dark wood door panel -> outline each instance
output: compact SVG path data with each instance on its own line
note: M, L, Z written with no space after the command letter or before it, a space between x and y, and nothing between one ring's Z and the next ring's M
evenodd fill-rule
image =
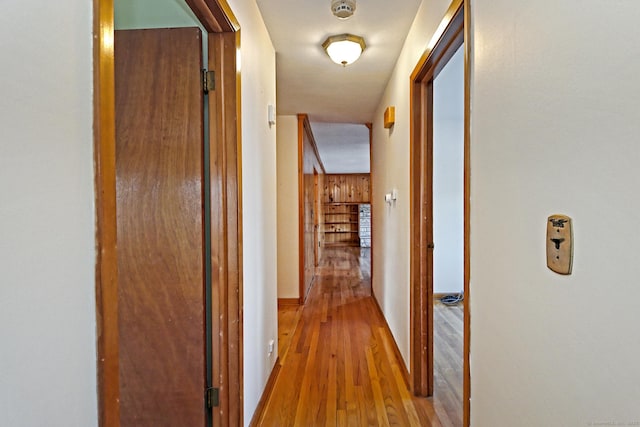
M116 31L115 39L117 216L120 353L120 398L122 426L204 426L205 353L203 187L203 97L200 85L201 55L201 31L195 28Z

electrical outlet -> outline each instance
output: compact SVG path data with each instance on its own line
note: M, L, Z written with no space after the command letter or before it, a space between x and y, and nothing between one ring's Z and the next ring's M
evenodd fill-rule
M275 344L273 339L271 339L268 344L268 353L269 357L273 352L274 350L274 344Z

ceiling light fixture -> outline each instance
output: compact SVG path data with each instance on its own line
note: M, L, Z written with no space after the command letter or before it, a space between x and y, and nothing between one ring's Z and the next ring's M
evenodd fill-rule
M362 37L350 34L342 34L328 37L322 45L323 48L331 59L336 63L345 66L355 62L360 56L366 47L364 39Z
M353 15L355 11L356 7L356 0L332 0L331 5L331 9L333 14L340 19L347 19Z

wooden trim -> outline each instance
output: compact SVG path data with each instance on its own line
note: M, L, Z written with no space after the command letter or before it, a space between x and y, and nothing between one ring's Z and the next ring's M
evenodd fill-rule
M464 314L464 375L463 419L465 427L470 425L470 371L469 367L470 337L469 285L470 269L470 251L469 246L470 220L470 94L469 90L470 74L469 56L471 51L469 27L470 23L469 0L453 0L441 23L411 75L410 98L411 108L410 151L411 159L410 208L411 222L410 226L411 246L410 274L411 292L411 366L410 383L414 394L426 396L433 394L433 308L432 255L428 245L433 240L432 209L433 91L433 81L461 44L465 43L464 194L464 291L465 295Z
M236 56L240 41L240 32L209 33L209 70L215 70L219 80L215 91L210 93L209 100L211 141L219 141L210 147L211 206L221 206L211 210L211 250L213 298L220 305L213 307L213 318L212 338L214 355L213 386L220 388L220 404L213 412L214 425L230 426L243 424L243 400L242 293L242 213L240 93L240 79Z
M465 295L463 326L464 339L463 346L463 426L467 427L471 425L470 417L471 413L471 389L470 358L471 344L470 340L471 332L471 325L470 320L471 314L469 301L471 297L470 288L470 260L471 254L470 250L471 180L471 100L470 83L472 79L472 70L471 63L472 47L471 28L472 24L471 15L471 0L465 0L463 5L464 9L464 106L464 231L464 297Z
M434 383L433 332L433 302L433 251L431 243L434 242L433 231L433 117L433 108L434 89L433 80L430 80L424 89L426 90L423 107L425 107L426 121L424 130L429 129L424 136L426 140L425 165L425 179L423 183L422 196L425 203L424 210L427 227L422 234L425 236L426 242L422 250L424 255L421 259L426 261L422 271L424 276L426 276L426 293L423 288L422 294L426 301L426 311L427 315L421 321L422 327L426 329L427 335L427 347L422 347L423 355L426 359L426 370L428 382L428 394L433 396Z
M216 20L222 26L222 32L239 32L241 28L239 23L227 1L228 0L205 0L206 4L213 14ZM237 47L240 48L240 40L238 36L237 43Z
M243 258L243 216L242 191L243 187L242 176L242 107L241 100L242 88L241 71L238 66L237 56L241 51L241 33L240 26L227 3L223 0L220 4L224 15L227 19L229 24L235 29L235 34L227 33L227 37L235 39L233 46L229 47L233 52L233 58L231 63L227 63L228 69L227 79L231 79L235 90L235 114L228 117L227 126L231 126L235 120L236 137L235 144L237 152L237 206L236 210L237 216L237 236L234 236L237 243L237 285L231 290L237 293L235 299L232 294L232 299L236 304L237 319L233 320L236 324L236 334L230 346L237 344L238 357L235 365L239 386L236 394L237 398L238 425L244 425L244 336L243 309L244 305ZM235 372L228 372L229 378ZM228 426L233 425L230 420Z
M309 140L310 144L313 150L315 157L320 165L321 173L326 175L326 171L319 153L317 146L307 114L298 114L299 121L302 120L302 130L304 133L300 136L304 137L305 133ZM304 144L304 138L303 140Z
M300 303L299 298L278 298L277 303L278 309L282 308L283 307L289 307L300 306Z
M403 357L400 351L394 336L390 333L391 340L394 353L396 358L399 362L399 368L401 372L404 381L409 389L410 383L410 375ZM385 327L389 332L391 330L387 322L386 317L383 312L381 308L377 299L372 292L372 298L374 302L374 305L385 323Z
M314 164L313 171L314 198L313 200L315 213L313 224L314 254L313 252L314 260L314 269L318 267L321 255L320 250L321 252L321 224L320 219L323 218L323 207L320 198L320 193L319 184L320 176Z
M326 171L319 153L315 139L314 135L313 135L311 127L307 117L306 121L305 122L305 130L307 133L308 138L309 136L310 143L314 152L314 154L320 166L322 174L326 174Z
M273 390L279 374L281 369L280 358L279 356L275 362L275 364L269 377L264 390L262 394L253 416L250 422L249 426L260 426L264 422L263 417L271 394Z
M423 54L411 75L411 82L414 83L424 82L436 76L455 53L455 48L451 51L450 47L463 40L464 32L464 0L453 0L445 14L441 22Z
M188 5L202 24L208 33L235 32L240 31L240 26L236 18L226 0L184 0Z
M428 132L423 132L424 129L430 129L432 125L432 112L427 107L433 98L433 86L428 84L416 83L411 84L411 152L410 213L411 217L410 230L411 241L410 268L411 287L410 291L411 307L411 335L410 342L411 347L410 362L411 382L410 386L415 395L430 396L433 392L432 350L433 331L428 327L433 318L432 301L432 281L430 263L432 257L428 245L432 232L429 221L432 217L430 183L431 179L429 150L433 143Z
M313 151L313 155L319 166L324 177L325 170L319 155L308 117L306 114L298 114L298 199L298 225L299 257L299 294L300 304L304 304L308 293L313 285L315 278L315 273L311 279L308 288L307 286L306 261L307 257L313 257L314 253L306 253L305 228L305 160L306 156L305 149L305 137L307 138Z
M373 158L373 125L370 121L365 124L369 131L369 163L370 167L369 176L369 191L370 217L371 239L370 250L371 254L370 267L370 272L371 292L375 299L373 284L374 282L374 258L373 254L374 246L374 229L373 225L374 209L374 193L373 191L374 187L373 183L374 181Z
M113 0L93 0L94 16L93 26L94 38L93 48L94 122L94 154L96 209L96 294L97 354L98 422L100 426L120 426L119 395L119 348L116 232L117 228L116 215L115 112L114 23Z
M219 24L213 13L205 0L184 0L194 13L207 32L215 33L219 33L224 31L223 26ZM226 31L234 31L228 29Z
M305 297L305 276L304 272L305 268L304 259L304 252L305 248L304 241L304 155L303 151L304 145L304 122L307 118L307 116L303 114L298 114L298 201L298 245L299 280L299 303L304 305Z

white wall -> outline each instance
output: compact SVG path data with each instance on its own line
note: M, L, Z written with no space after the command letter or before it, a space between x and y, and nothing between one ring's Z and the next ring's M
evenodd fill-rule
M298 120L296 115L277 116L277 179L278 221L278 298L298 298L300 293L299 286L300 281L299 270L299 225L298 158Z
M636 94L640 91L640 40L634 24L640 8L636 2L538 2L498 0L472 3L473 37L471 128L471 414L473 426L575 426L591 423L630 423L640 421L640 366L636 363L640 348L637 331L640 265L634 249L640 237L640 203L637 198L640 120ZM378 108L374 128L374 197L378 200L395 185L400 189L396 208L374 204L374 289L404 356L408 360L408 274L408 167L409 121L408 78L447 4L424 0L394 74ZM565 277L554 274L545 265L545 229L547 216L553 213L566 213L574 218L576 244L573 275ZM396 105L396 126L390 133L381 127L382 112L388 105Z
M459 293L463 291L464 283L464 76L464 50L461 46L434 80L433 145L433 220L435 248L433 252L433 293Z
M410 140L409 101L409 77L441 20L449 4L448 0L424 0L418 11L394 71L374 116L372 158L373 202L373 287L375 295L382 309L407 366L409 365L410 291L409 283L410 277L410 246L409 235L410 227L409 144ZM396 122L393 128L389 130L383 128L383 111L389 106L395 106ZM384 194L390 192L395 187L398 191L397 201L391 206L384 202Z
M531 426L624 425L640 422L640 340L638 332L638 311L640 264L637 259L640 230L639 168L640 94L640 33L637 29L640 3L633 1L495 1L474 3L474 71L472 100L471 329L472 422L474 426L505 425ZM561 212L574 218L575 256L572 276L560 276L547 269L545 262L545 228L548 215Z
M84 427L97 425L96 363L95 270L92 73L92 2L76 0L46 3L11 0L3 3L0 19L0 54L3 58L0 106L0 336L0 426L61 426Z
M241 26L242 139L242 175L244 292L244 422L248 425L264 389L277 357L277 349L269 357L267 353L269 340L277 341L277 235L276 130L275 126L270 127L267 118L268 104L276 104L275 52L255 0L227 0Z

